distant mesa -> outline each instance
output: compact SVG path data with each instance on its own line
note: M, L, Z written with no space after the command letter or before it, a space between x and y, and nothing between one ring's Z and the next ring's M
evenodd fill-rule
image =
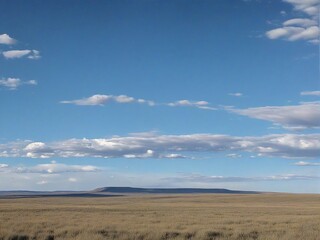
M196 188L143 188L123 187L105 187L101 188L97 188L91 192L100 193L106 193L135 194L185 194L208 193L237 194L252 194L257 193L259 192L249 191L243 191L224 189L218 189Z

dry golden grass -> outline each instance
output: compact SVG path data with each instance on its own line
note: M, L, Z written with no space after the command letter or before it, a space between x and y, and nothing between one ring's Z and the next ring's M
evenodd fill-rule
M168 239L183 240L192 239L197 240L201 239L208 240L218 239L243 240L247 239L276 240L280 239L289 240L299 239L304 240L320 240L320 195L270 194L246 195L225 195L213 194L211 195L152 195L103 198L73 198L69 197L57 198L0 199L0 239L22 240L29 239L66 239L89 240L111 239L162 240Z

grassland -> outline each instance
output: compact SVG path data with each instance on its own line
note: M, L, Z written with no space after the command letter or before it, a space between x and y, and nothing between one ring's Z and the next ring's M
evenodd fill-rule
M96 240L104 239L159 240L173 239L178 240L184 239L203 240L225 239L236 240L254 239L273 240L283 239L288 240L300 239L305 240L320 240L320 195L270 194L244 195L235 195L213 194L211 195L153 195L99 198L73 198L69 197L57 198L0 199L0 239L22 240L31 239L45 239L50 240L59 239Z

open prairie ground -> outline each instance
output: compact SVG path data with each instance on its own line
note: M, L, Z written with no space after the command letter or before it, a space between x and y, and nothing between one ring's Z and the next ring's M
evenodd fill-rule
M320 195L284 194L265 194L239 195L211 194L209 195L147 195L94 198L82 198L64 197L34 198L0 199L0 239L22 240L31 239L68 239L89 240L112 239L131 240L200 239L208 240L219 239L241 240L250 239L276 240L280 239L291 240L297 239L306 240L320 240Z

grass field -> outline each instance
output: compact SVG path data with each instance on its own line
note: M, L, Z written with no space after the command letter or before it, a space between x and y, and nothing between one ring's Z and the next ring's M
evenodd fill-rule
M69 239L88 240L111 239L161 240L170 239L190 239L199 240L228 239L236 240L255 239L274 240L283 239L320 240L320 195L280 194L232 195L211 194L213 195L153 195L98 198L73 198L69 197L59 198L0 199L0 239L22 240L31 239Z

